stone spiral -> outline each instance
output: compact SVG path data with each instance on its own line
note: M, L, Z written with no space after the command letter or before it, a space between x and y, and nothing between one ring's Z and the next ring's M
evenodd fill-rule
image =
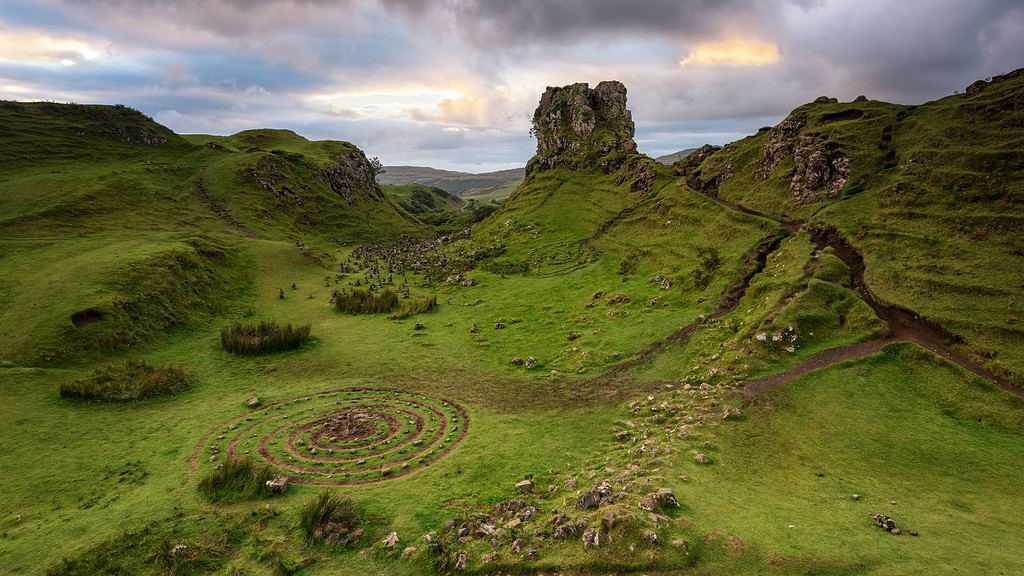
M193 455L193 470L197 468L203 453L209 454L204 465L214 467L224 458L251 457L263 460L297 483L325 485L342 485L375 482L407 474L428 466L444 456L466 435L469 417L463 408L452 402L417 393L383 388L344 388L272 403L255 409L221 425L202 440Z

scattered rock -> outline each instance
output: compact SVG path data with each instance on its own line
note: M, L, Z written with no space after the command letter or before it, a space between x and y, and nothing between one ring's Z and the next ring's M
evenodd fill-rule
M524 492L530 492L533 487L533 483L530 479L526 479L520 481L515 484L515 486L519 491Z
M651 545L657 544L658 540L657 533L652 530L643 530L641 537L647 543Z
M496 322L494 326L495 329L498 330L504 329L506 326L506 324L502 322Z
M287 490L289 479L287 476L278 476L266 481L265 487L268 492L275 493L283 493Z
M481 561L486 564L486 563L490 563L494 561L499 557L499 553L495 551L486 553L481 556Z
M573 477L569 477L564 481L563 485L565 489L570 490L575 490L577 487L577 480Z
M247 405L250 407L255 407L259 406L260 402L259 398L255 396L251 396L247 401Z
M408 558L415 554L418 548L411 546L405 548L402 552L401 556L404 560L404 558Z
M532 356L528 356L525 362L525 368L530 369L535 368L538 362L536 358Z
M464 571L466 567L467 558L467 554L465 550L460 550L456 556L455 571Z
M582 510L595 508L608 502L612 495L613 490L611 485L606 481L602 481L583 494L578 497L576 501L576 508Z
M474 334L478 332L478 328L476 324L472 323L469 328L469 333Z
M596 528L588 528L583 532L582 539L584 547L598 547L600 543L600 531Z
M381 542L385 547L390 548L395 548L400 540L399 536L396 531L391 531Z

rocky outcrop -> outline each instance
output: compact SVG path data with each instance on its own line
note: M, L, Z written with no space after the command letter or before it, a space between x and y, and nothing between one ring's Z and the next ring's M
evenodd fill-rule
M768 139L763 148L763 158L755 173L756 177L762 180L769 178L783 158L792 154L797 136L806 123L806 116L799 114L791 114L779 124L770 130Z
M769 179L783 159L791 158L794 165L790 187L796 202L805 204L836 197L848 180L850 171L850 160L842 152L838 144L821 134L800 134L807 123L806 115L799 113L794 113L770 130L763 148L763 157L755 172L755 177L762 180Z
M791 183L791 190L798 203L809 203L836 197L848 180L850 168L850 159L841 153L837 144L819 136L801 136L793 153L794 165L794 173Z
M590 166L598 166L607 173L617 170L626 162L625 156L636 152L633 121L630 112L626 107L626 88L622 83L615 81L603 81L592 90L587 83L577 83L562 87L547 87L534 114L532 132L537 139L537 153L527 166L527 174L563 166L574 168ZM619 158L614 157L613 153L619 153Z

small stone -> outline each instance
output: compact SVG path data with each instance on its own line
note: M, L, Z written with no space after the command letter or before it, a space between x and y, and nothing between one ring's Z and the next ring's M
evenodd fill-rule
M250 407L255 407L259 405L260 404L260 400L255 396L251 397L247 400L247 405Z
M283 493L287 490L289 479L287 476L278 476L266 481L265 487L268 492L275 493Z
M417 548L412 546L409 546L404 549L401 555L402 558L408 558L414 554L417 550Z
M474 334L478 332L478 328L476 324L472 323L469 328L469 333Z
M502 322L496 322L494 326L495 329L498 330L504 329L506 326L506 324Z
M415 322L414 329L417 330L422 330L426 328L425 324L417 322L416 324Z
M499 553L495 551L491 552L481 555L481 561L486 564L492 562L498 558Z
M568 490L573 490L577 488L577 481L574 477L570 477L565 480L563 484L564 488Z
M600 531L596 528L588 528L583 532L582 539L584 547L599 547L600 541Z
M519 490L523 492L530 492L533 487L533 483L530 479L526 479L520 481L515 484L515 487Z
M466 567L467 554L464 550L460 550L456 556L455 571L464 571Z
M674 547L683 549L685 552L688 548L688 542L683 539L675 539L671 542Z
M641 536L644 541L652 545L657 544L658 540L657 533L652 530L644 530Z
M853 501L859 501L861 497L859 494L852 494L849 498Z
M391 531L381 542L383 545L389 548L395 548L397 544L400 540L399 536L396 531Z

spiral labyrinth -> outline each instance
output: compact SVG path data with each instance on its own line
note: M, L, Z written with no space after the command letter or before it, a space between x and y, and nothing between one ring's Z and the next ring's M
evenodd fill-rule
M348 388L272 403L224 423L202 440L193 455L194 471L203 453L207 454L206 465L212 468L225 458L256 457L278 469L292 482L327 485L339 485L375 482L410 473L429 465L446 455L466 434L469 420L464 409L452 402L415 393L381 388Z

